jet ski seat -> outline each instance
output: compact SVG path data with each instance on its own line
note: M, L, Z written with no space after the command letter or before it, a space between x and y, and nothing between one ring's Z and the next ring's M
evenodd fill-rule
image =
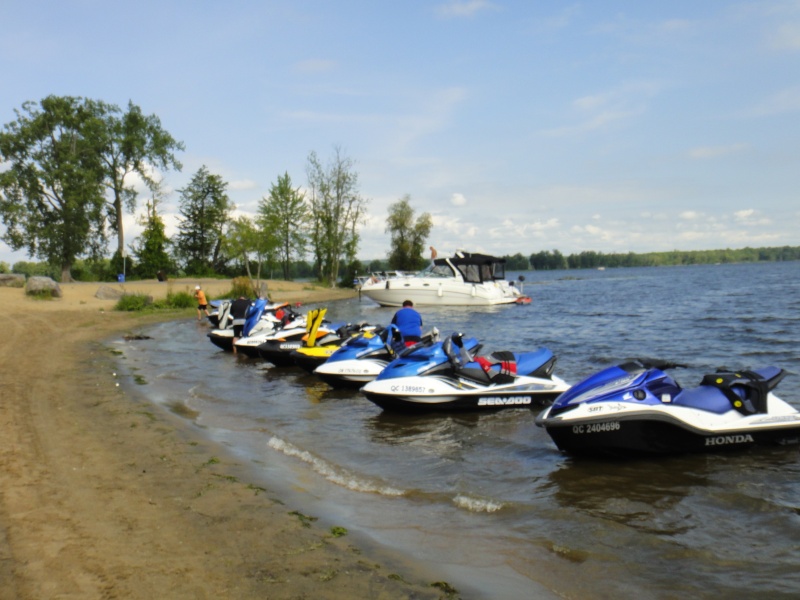
M726 396L736 410L745 415L749 415L767 412L767 398L769 391L775 388L786 373L781 369L772 367L759 371L746 371L732 372L724 370L704 376L701 385L716 387Z

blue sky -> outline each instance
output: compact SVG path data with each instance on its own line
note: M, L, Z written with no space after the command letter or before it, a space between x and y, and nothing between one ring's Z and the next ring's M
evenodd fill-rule
M430 241L444 254L459 248L496 254L533 253L542 250L632 252L800 245L800 0L733 2L709 0L570 2L523 0L411 0L406 2L294 0L215 1L7 0L0 4L0 124L10 123L23 102L52 94L80 96L125 106L131 99L185 145L182 173L166 172L167 187L180 190L203 164L224 178L239 212L251 214L280 174L288 172L295 186L305 186L307 157L314 150L325 163L337 146L354 162L370 218L362 230L361 258L384 258L390 244L384 228L388 205L408 194L417 213L430 212L435 222ZM170 228L174 227L179 195L174 190L161 209ZM0 242L0 261L27 260ZM133 215L128 218L128 240L138 232Z

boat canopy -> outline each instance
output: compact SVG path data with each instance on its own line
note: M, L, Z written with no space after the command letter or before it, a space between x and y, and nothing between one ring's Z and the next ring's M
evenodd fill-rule
M505 267L506 259L482 254L459 253L452 257L444 259L434 259L434 265L446 265L448 262L458 269L467 283L482 283L486 281L503 280L505 277Z

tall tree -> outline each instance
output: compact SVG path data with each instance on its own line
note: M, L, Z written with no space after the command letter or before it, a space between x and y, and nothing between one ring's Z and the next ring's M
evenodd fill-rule
M406 194L403 198L389 206L389 212L385 231L391 235L391 246L388 256L389 267L398 270L417 270L424 266L426 260L423 256L433 224L431 215L427 212L414 219L415 212L410 203L410 196Z
M187 187L179 191L180 195L180 212L182 217L178 226L179 232L176 237L176 253L184 262L188 273L197 274L210 274L223 267L222 243L225 225L229 222L229 215L233 206L226 192L227 184L219 175L210 174L206 167L202 166L194 176Z
M152 278L158 276L159 272L166 273L172 270L172 261L168 252L170 241L166 234L163 220L156 210L161 199L161 193L160 182L154 182L152 199L146 202L146 214L139 220L139 224L145 226L134 247L134 254L138 262L137 271L143 277Z
M104 124L101 156L105 173L104 181L111 194L108 209L109 224L117 236L117 256L123 256L124 250L123 212L126 208L130 213L135 210L136 192L132 186L129 175L136 173L152 192L157 184L152 171L154 167L162 170L170 168L180 171L182 166L175 156L176 151L183 150L184 146L163 129L159 118L154 115L145 116L139 106L129 102L127 110L123 115L117 106L98 103L99 115Z
M292 261L302 259L305 252L307 235L307 228L310 213L304 195L299 188L293 189L290 175L286 173L278 178L277 183L271 186L269 196L262 199L259 204L259 223L262 229L275 238L277 245L278 257L282 270L283 278L289 281L291 273L290 269Z
M27 102L16 113L18 119L6 125L0 136L0 159L9 166L0 175L0 215L7 226L2 238L14 251L26 247L30 256L35 256L61 268L61 282L70 281L72 265L79 256L101 257L105 244L103 183L104 173L100 159L98 142L103 136L103 122L98 117L98 103L77 97L48 96L39 103Z
M357 228L365 220L366 200L361 197L358 188L358 175L354 168L354 161L344 155L339 147L335 147L333 156L327 168L323 167L315 152L312 151L308 158L307 173L310 192L311 224L311 236L319 278L328 281L333 288L336 284L340 265L343 258L349 262L354 258L358 247L359 237Z
M240 258L244 264L248 277L254 284L254 294L259 295L261 288L261 281L262 267L266 266L271 268L277 255L278 239L272 232L261 230L253 219L243 215L230 222L223 240L223 250L227 255ZM251 262L255 262L257 268L255 278L251 270Z

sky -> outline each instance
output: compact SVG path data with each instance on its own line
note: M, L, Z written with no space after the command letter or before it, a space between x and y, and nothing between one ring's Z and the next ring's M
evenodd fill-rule
M385 230L388 207L407 195L416 214L430 213L434 224L429 240L443 256L458 249L501 255L555 250L568 254L590 250L609 253L800 245L800 0L721 1L709 0L562 2L551 0L409 0L400 3L369 0L144 0L134 3L111 0L4 0L0 7L0 127L13 121L22 104L52 95L85 97L125 107L130 101L161 120L162 127L186 146L178 157L184 169L162 173L169 194L160 208L170 234L177 224L179 192L202 166L223 177L238 214L253 214L279 176L288 173L295 187L305 188L308 157L313 150L327 164L337 148L353 162L369 217L361 230L360 259L386 258L391 243ZM0 242L0 261L31 260ZM128 243L141 231L134 214L125 217Z

